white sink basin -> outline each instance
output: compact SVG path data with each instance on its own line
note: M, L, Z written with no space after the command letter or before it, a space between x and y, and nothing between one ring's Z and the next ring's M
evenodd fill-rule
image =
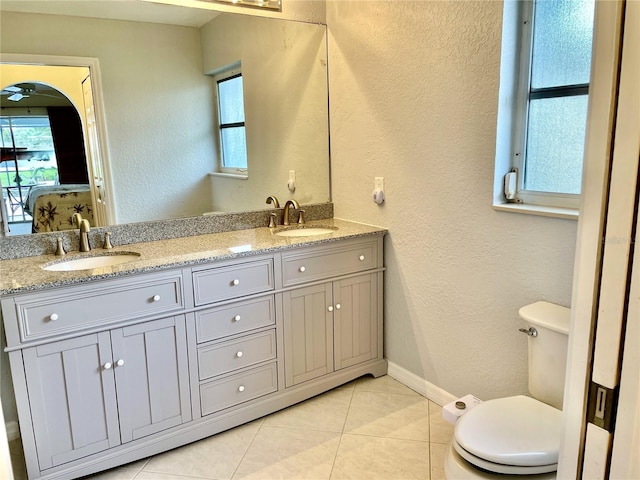
M335 227L293 227L293 228L282 230L275 233L275 235L286 237L301 237L321 235L328 234L332 233L338 229Z
M91 269L110 266L128 262L139 258L141 254L133 252L115 252L110 254L108 253L93 256L76 258L60 261L56 261L43 265L42 269L49 271L73 271Z

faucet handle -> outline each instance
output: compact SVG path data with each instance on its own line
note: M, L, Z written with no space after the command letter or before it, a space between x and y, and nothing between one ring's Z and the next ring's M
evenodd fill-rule
M57 240L57 244L55 254L57 256L64 256L66 253L63 246L63 241L61 237L58 237Z
M276 226L276 215L275 213L271 213L270 215L269 222L269 228L275 228Z
M301 224L305 224L305 217L304 219L305 210L299 210L298 224L303 225Z
M103 246L103 249L111 249L113 248L113 244L112 246L110 239L111 232L107 232L109 231L105 232L105 238Z

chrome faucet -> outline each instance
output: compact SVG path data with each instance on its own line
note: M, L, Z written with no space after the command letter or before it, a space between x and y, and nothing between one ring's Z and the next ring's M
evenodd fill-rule
M294 209L299 209L300 207L299 203L295 200L291 199L292 200L289 200L285 203L284 210L283 225L287 226L290 224L289 219L290 206L291 207L292 205Z
M80 252L90 252L91 248L89 243L88 234L90 231L90 225L88 220L82 218L81 213L74 213L72 216L72 223L78 225L79 228L80 238L79 248Z
M273 204L273 207L276 208L280 208L279 202L276 196L270 195L272 196L267 197L266 202L266 204Z

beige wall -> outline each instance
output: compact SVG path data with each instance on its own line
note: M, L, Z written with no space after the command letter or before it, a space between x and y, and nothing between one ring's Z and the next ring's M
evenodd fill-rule
M542 299L568 306L570 302L576 221L499 212L492 210L496 119L498 97L502 4L496 1L328 1L332 189L336 217L384 226L390 230L385 242L385 355L390 361L456 396L471 393L484 399L527 391L527 341L519 329L518 309L525 304ZM387 201L380 208L370 200L375 176L385 176Z
M212 137L213 112L205 106L213 104L210 80L202 74L202 60L199 29L137 22L3 12L1 19L1 47L3 53L17 53L94 57L99 58L104 97L109 150L115 189L117 222L122 223L201 214L210 210L210 186L207 174L213 169L215 149Z

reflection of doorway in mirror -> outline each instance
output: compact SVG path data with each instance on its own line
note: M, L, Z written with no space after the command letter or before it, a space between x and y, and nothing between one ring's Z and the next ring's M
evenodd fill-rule
M8 112L18 113L14 105L20 103L27 116L37 113L51 123L52 141L50 156L58 160L58 179L40 181L37 175L25 180L19 165L16 170L20 176L19 186L25 187L19 197L6 209L9 194L5 195L4 233L10 235L55 231L75 228L70 219L72 213L79 212L94 226L107 225L109 217L106 206L107 190L105 186L99 137L95 112L89 65L45 66L41 60L39 65L21 64L14 62L0 65L2 80L2 117L8 117ZM23 162L33 163L34 148L15 144L13 157ZM27 92L19 102L9 100L10 94L15 93L6 87L10 81L14 85L32 87L17 93ZM20 208L24 217L17 220L16 214ZM32 90L49 94L28 95ZM3 141L3 155L11 152L5 150Z

